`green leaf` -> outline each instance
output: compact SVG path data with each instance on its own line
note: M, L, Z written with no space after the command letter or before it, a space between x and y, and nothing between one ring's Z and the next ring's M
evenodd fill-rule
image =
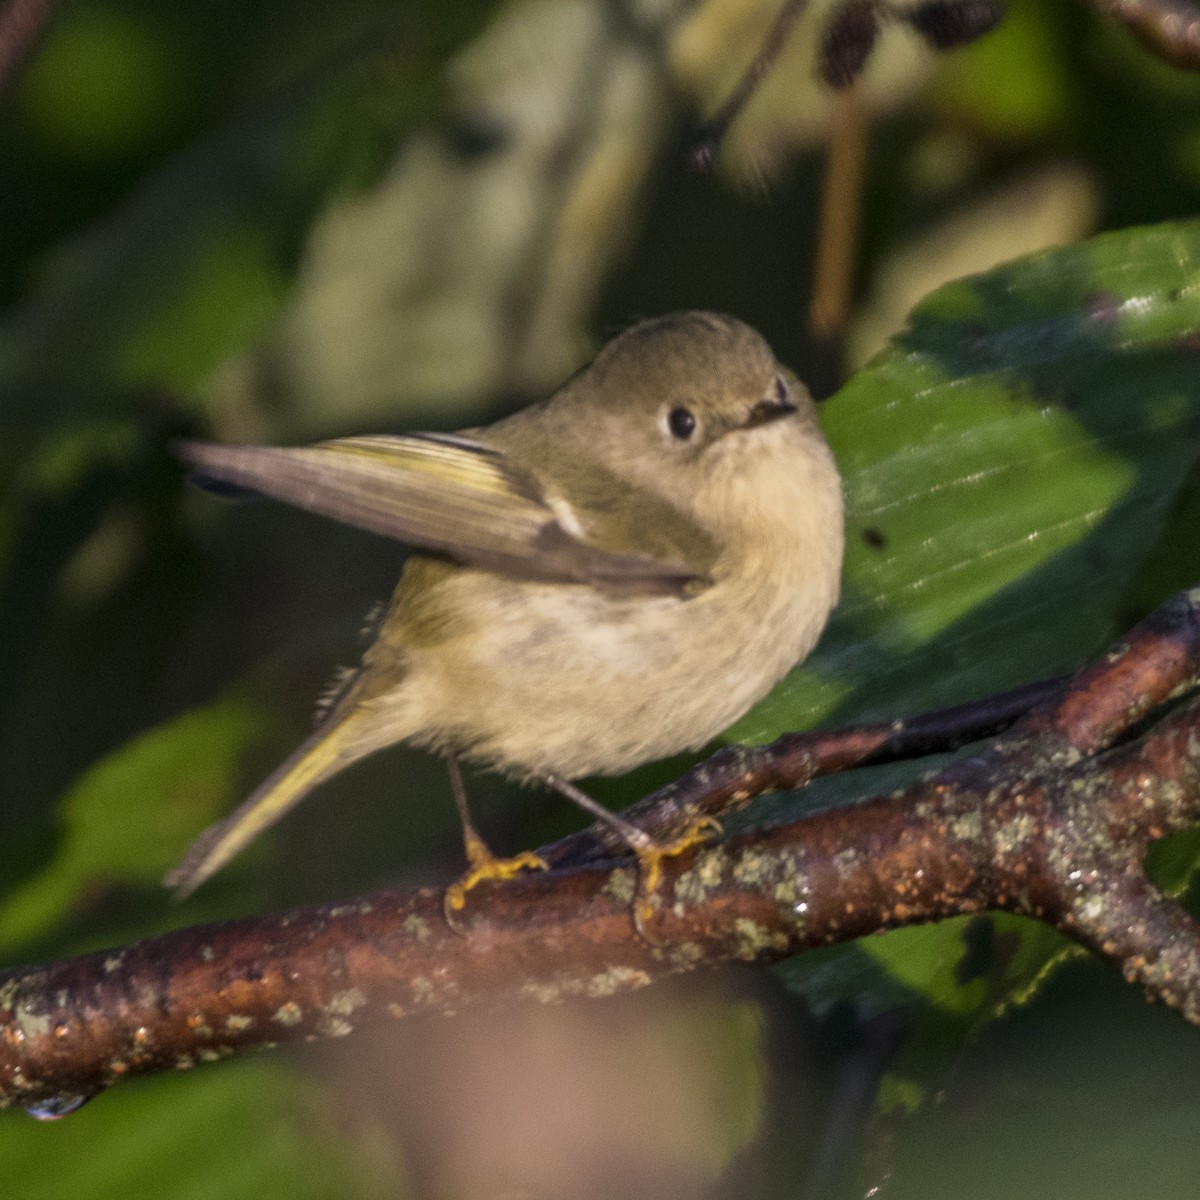
M34 132L45 142L47 148L69 160L90 162L140 151L170 129L184 103L186 82L176 68L178 53L165 24L113 8L76 9L55 26L41 53L32 60L21 87L21 103Z
M1071 1200L1125 1197L1189 1198L1195 1195L1194 1156L1189 1151L1200 1114L1200 1101L1195 1084L1195 1029L1161 1007L1146 1005L1140 993L1096 962L1077 961L1044 990L1037 1003L994 1024L969 1047L955 1071L942 1081L939 1099L901 1129L894 1124L888 1196L913 1200L960 1195L964 1178L972 1179L971 1195L982 1200L1023 1200L1032 1196Z
M933 105L951 112L961 121L963 115L1005 138L1043 135L1065 124L1080 99L1073 89L1070 75L1062 70L1060 46L1078 33L1073 29L1064 29L1064 16L1054 8L1030 0L1009 0L1004 19L992 33L954 54L943 56L930 91Z
M52 1123L37 1122L19 1111L0 1114L0 1154L5 1164L5 1196L15 1200L101 1200L139 1196L218 1196L226 1200L257 1200L269 1196L286 1196L293 1200L364 1200L397 1196L395 1169L378 1151L378 1139L349 1136L324 1095L306 1075L279 1062L259 1061L223 1064L221 1068L117 1088L99 1101Z
M53 859L42 871L19 884L4 899L0 911L0 952L6 955L51 931L85 892L98 883L156 884L196 832L227 809L239 791L242 759L247 748L262 737L270 721L261 709L237 697L184 715L126 744L90 769L61 802L62 840Z
M1181 584L1163 564L1182 555L1163 539L1194 538L1190 475L1200 450L1200 221L1108 234L1077 246L1038 254L941 288L914 311L909 326L830 402L823 421L846 479L848 545L843 601L818 651L729 735L736 740L765 740L788 728L896 716L959 701L1075 667L1102 649L1147 607ZM782 970L789 983L819 1008L852 996L864 1012L903 1004L920 1013L903 1060L936 1079L946 1051L1007 1006L1028 996L1064 952L1065 941L1044 926L1001 915L897 932L792 962ZM757 810L777 818L797 815L822 792L773 799ZM842 796L851 778L824 785L827 795ZM1185 879L1191 860L1174 865L1176 886ZM909 1104L921 1086L893 1087ZM891 1082L907 1078L901 1062Z
M1200 449L1200 221L1112 233L1069 248L1037 254L938 290L914 311L909 328L830 400L822 419L843 471L847 501L847 557L842 602L817 652L729 734L731 740L760 741L808 724L897 715L967 699L1080 664L1135 618L1123 605Z

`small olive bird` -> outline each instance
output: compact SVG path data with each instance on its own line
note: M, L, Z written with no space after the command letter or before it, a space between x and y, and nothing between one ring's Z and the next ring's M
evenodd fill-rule
M353 437L293 449L184 442L180 453L201 481L274 498L407 542L413 549L371 645L312 734L233 814L203 833L165 882L185 896L321 783L353 762L397 742L410 743L446 757L472 869L447 892L447 911L460 909L475 882L541 864L533 854L495 860L471 825L457 762L461 758L555 788L618 829L641 861L643 886L657 880L662 856L693 842L713 822L702 822L680 841L664 845L597 804L571 782L584 776L621 774L643 763L702 746L738 718L813 648L838 597L844 540L841 480L806 390L753 329L728 316L690 310L638 323L616 338L551 396L493 424L453 434Z

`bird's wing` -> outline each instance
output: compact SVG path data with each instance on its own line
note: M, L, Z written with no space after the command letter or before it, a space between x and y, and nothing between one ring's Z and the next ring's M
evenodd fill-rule
M473 439L454 435L417 434L345 438L294 448L234 445L183 440L176 448L199 482L220 491L271 497L469 565L534 580L595 583L636 593L667 594L680 592L702 576L682 555L644 552L618 553L595 543L566 501L549 494L532 474L512 462L502 450Z

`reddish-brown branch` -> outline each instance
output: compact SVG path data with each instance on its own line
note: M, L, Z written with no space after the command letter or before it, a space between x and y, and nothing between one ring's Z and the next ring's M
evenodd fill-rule
M0 10L0 90L7 85L19 65L25 60L49 19L54 7L54 0L9 0Z
M428 889L382 893L341 904L181 931L117 950L14 973L0 981L0 1103L56 1113L132 1074L183 1067L276 1042L339 1036L368 1021L513 1001L608 995L699 966L732 960L765 962L866 933L983 909L1005 909L1047 920L1109 958L1156 996L1200 1022L1200 926L1141 873L1146 847L1157 837L1200 819L1200 700L1172 711L1136 740L1110 748L1157 704L1194 682L1200 665L1199 589L1170 602L1130 634L1125 643L1067 685L1061 681L907 722L824 735L793 735L766 749L725 753L685 779L670 814L691 816L769 787L790 786L817 773L917 745L947 746L1036 706L984 749L895 794L812 814L787 825L754 831L668 863L649 940L637 936L629 912L637 880L629 864L602 861L473 891L462 937L445 925L440 892Z
M1200 661L1200 619L1197 615L1197 590L1171 599L1139 624L1124 641L1111 649L1102 659L1079 674L1065 697L1043 701L1022 727L1023 733L1059 737L1080 753L1093 753L1106 746L1162 703L1196 686Z
M723 817L744 808L752 798L766 793L800 789L815 779L865 766L906 760L955 750L1003 731L1033 709L1063 695L1069 678L1061 676L1028 684L972 702L894 720L830 730L785 734L766 746L730 746L719 751L692 770L632 805L623 815L635 825L665 840L681 835L699 816ZM596 825L538 852L551 866L572 866L602 860L621 850L624 844L607 826Z
M1179 1010L1193 1023L1200 1023L1200 996L1195 983L1200 974L1200 922L1137 874L1116 872L1104 879L1105 886L1097 892L1083 894L1064 920L1064 926L1075 938L1093 950L1120 964L1127 981L1142 984L1150 995Z
M629 913L636 878L631 867L607 864L517 880L473 894L464 937L446 926L440 891L387 892L341 904L191 929L26 972L0 984L0 1094L8 1103L36 1106L54 1097L89 1096L128 1075L215 1060L252 1045L341 1035L367 1020L516 1000L608 995L708 963L736 960L767 961L888 926L928 920L982 905L971 897L981 870L968 843L946 853L897 798L872 803L868 830L857 810L833 810L790 826L736 838L690 860L671 863L661 895L675 898L658 913L654 944L634 934ZM849 857L845 851L852 832L861 836Z

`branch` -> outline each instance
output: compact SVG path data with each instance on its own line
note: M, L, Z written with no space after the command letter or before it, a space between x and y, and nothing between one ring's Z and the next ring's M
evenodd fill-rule
M1190 0L1089 0L1093 7L1103 14L1125 25L1139 42L1155 56L1176 67L1194 71L1200 70L1200 9Z
M971 43L992 30L1004 16L1003 0L919 0L915 3L897 3L892 0L837 0L822 17L822 32L816 54L816 73L832 91L848 88L858 79L874 52L882 25L892 22L908 25L933 51L946 51ZM693 167L701 171L713 168L725 135L777 63L808 0L785 0L764 36L757 53L728 98L699 129L689 158ZM1179 3L1183 0L1107 0L1116 3Z
M609 995L705 965L737 960L764 963L876 931L993 908L1044 919L1109 959L1153 994L1200 1024L1200 928L1174 901L1156 892L1142 873L1146 848L1153 840L1200 819L1200 698L1167 714L1138 739L1112 746L1150 711L1196 686L1200 672L1200 588L1165 604L1100 661L1075 677L892 725L786 737L767 748L728 750L634 809L662 824L743 803L749 796L867 761L951 744L1024 716L984 748L898 793L820 812L782 826L755 830L667 864L651 941L636 936L629 912L637 880L628 863L586 862L599 845L589 833L574 840L582 864L472 892L465 937L446 926L439 889L388 891L343 903L192 929L0 978L0 1103L56 1116L127 1076L216 1060L253 1046L340 1036L369 1021L509 1002Z
M898 3L893 0L837 0L822 18L822 31L816 53L816 72L832 91L847 88L859 78L874 53L882 26L888 22L906 24L935 51L947 51L971 43L994 29L1005 15L1002 0L918 0L914 3ZM1200 71L1200 9L1195 0L1086 0L1102 16L1125 25L1142 46L1159 59L1183 70ZM776 65L807 0L785 0L754 57L733 91L713 116L700 126L689 158L699 171L713 168L727 132Z
M16 70L29 54L35 42L48 21L54 7L54 0L9 0L0 11L0 89L6 87Z
M629 807L623 815L632 823L666 842L684 834L700 816L723 817L744 809L753 798L767 793L801 789L814 779L862 767L913 759L931 754L949 752L1003 731L1032 709L1064 693L1069 677L1061 676L1025 685L975 701L896 720L846 727L839 730L785 734L766 746L731 746L718 751L700 765ZM538 852L552 867L575 866L610 858L625 846L612 829L598 824Z

